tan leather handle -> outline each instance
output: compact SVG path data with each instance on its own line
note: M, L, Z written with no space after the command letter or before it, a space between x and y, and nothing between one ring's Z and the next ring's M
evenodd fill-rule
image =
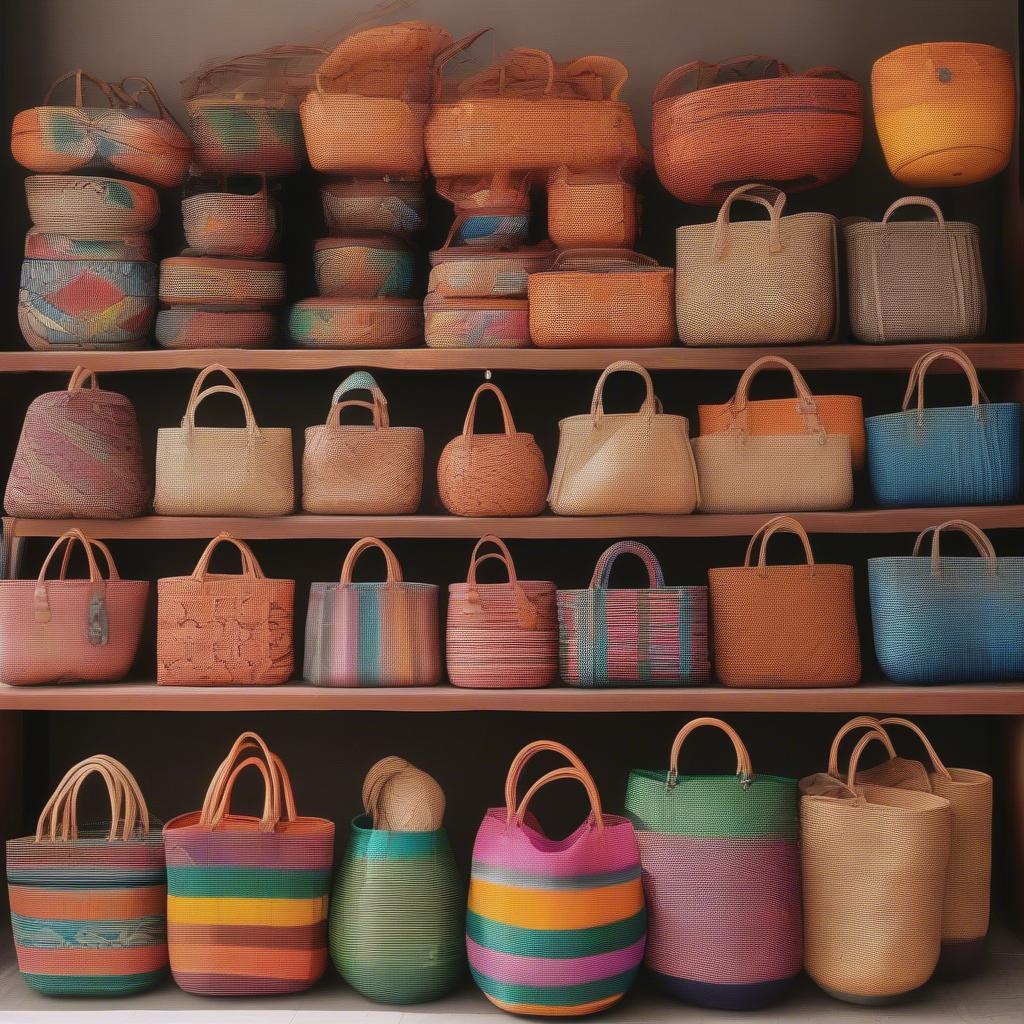
M501 410L505 435L513 435L517 432L510 408L502 391L497 385L489 382L479 385L471 399L464 422L463 431L463 437L473 437L477 406L480 396L485 393L491 393L495 395Z
M720 719L712 717L700 717L689 722L680 729L674 740L670 751L669 768L666 777L666 785L670 790L676 786L678 779L678 759L684 742L695 730L705 727L712 727L721 730L732 742L737 757L736 774L744 788L748 788L753 778L753 770L748 751L738 733L729 725Z
M482 36L492 30L488 27L470 34L454 42L440 51L434 59L432 68L433 78L432 94L431 98L433 103L440 101L442 94L442 72L444 68L453 58L467 49Z
M503 563L508 573L508 583L514 594L517 616L520 627L524 629L535 629L538 622L537 608L519 582L511 553L503 541L495 535L487 534L480 538L473 550L467 575L467 584L466 599L472 605L479 606L480 600L477 582L477 569L480 562L489 559L497 559ZM480 555L480 548L486 544L490 544L496 547L498 551Z
M590 412L595 427L599 425L604 416L603 397L603 390L608 377L612 374L618 372L629 372L636 373L644 380L646 387L646 396L637 414L642 415L646 422L651 422L656 411L656 403L651 376L647 370L638 363L628 360L618 360L609 365L600 376L594 390Z
M804 549L807 565L813 570L815 564L809 538L805 530L798 520L789 516L782 515L771 518L754 533L749 541L744 561L744 568L751 568L751 559L755 545L759 541L757 568L761 575L767 575L766 551L768 542L773 535L779 532L789 532L800 538Z
M553 782L567 779L577 781L584 786L587 793L597 832L602 832L604 828L604 820L599 793L593 779L585 769L581 770L575 767L561 767L547 773L532 784L524 795L514 813L510 809L508 823L522 825L529 804L536 794L541 789Z
M401 568L397 558L390 547L380 539L372 537L366 537L356 542L349 550L344 561L340 576L340 584L352 584L352 575L356 561L363 553L371 548L377 548L383 553L387 568L386 584L402 583L403 579Z
M900 717L888 717L881 720L879 724L884 727L898 726L909 730L915 734L922 743L932 763L934 770L948 780L952 780L952 776L939 757L934 747L922 729L915 723L908 719Z
M889 737L876 718L863 715L854 717L842 725L834 737L830 748L827 771L829 775L835 778L840 778L839 769L839 756L843 740L852 732L859 729L874 730L885 745L890 757L895 759L896 753Z
M94 583L102 581L102 575L96 562L92 543L79 528L72 528L61 535L54 542L44 560L37 578L37 584L42 585L46 578L46 574L53 559L59 549L65 544L70 548L76 542L81 544L85 551L89 570L89 581Z
M883 225L888 223L893 213L902 208L910 206L921 206L930 210L934 215L940 229L945 228L945 219L938 204L930 198L922 196L905 196L892 203L884 213L882 220Z
M79 68L66 73L55 80L45 94L43 105L50 105L53 94L58 87L67 80L75 79L75 106L80 108L84 105L83 84L86 80L96 85L103 94L112 109L122 105L111 84Z
M953 530L963 533L969 538L981 557L987 562L990 573L994 575L998 570L998 560L993 544L986 534L974 524L966 520L954 519L938 525L926 528L917 537L913 551L913 556L918 557L926 534L932 533L931 552L931 572L934 577L942 576L940 536L943 530Z
M95 538L86 538L94 550L99 550L103 555L106 562L108 580L119 580L120 578L109 547L102 541ZM69 568L76 538L65 546L58 579L65 580ZM102 569L99 574L102 576Z
M210 560L215 549L222 543L228 543L237 548L241 556L242 564L242 577L265 579L264 574L256 558L248 544L226 532L222 532L209 542L201 555L191 577L198 579L205 579L209 575L208 570Z
M197 376L192 388L181 424L182 429L195 428L195 411L200 402L213 393L227 393L236 394L242 404L245 415L247 428L251 434L257 435L259 431L248 397L238 377L227 367L222 364L211 364L203 369ZM202 390L206 379L214 373L221 373L229 380L231 388L221 385Z
M728 232L732 204L739 200L763 206L769 213L769 251L775 254L782 251L780 220L786 201L786 194L773 187L754 183L741 186L733 190L726 198L716 218L713 240L713 248L716 259L723 259L728 250Z
M903 411L907 411L916 388L917 394L917 408L920 412L925 406L925 390L924 385L925 377L933 363L942 359L947 359L959 365L967 377L971 391L971 406L977 408L982 400L987 402L988 398L981 387L975 367L965 352L957 348L940 348L927 353L919 359L911 371L902 405Z
M87 381L91 383L91 390L98 390L98 380L95 372L88 368L81 366L77 366L72 373L67 390L71 392L83 389Z
M476 562L483 559L479 554L481 547L490 544L499 550L490 554L501 559L507 568L510 583L517 584L517 577L513 559L508 547L499 536L491 534L485 534L476 543L471 553L470 568L467 578L467 583L473 586L476 582L475 569Z
M257 733L247 732L239 736L228 755L218 768L209 786L200 816L200 825L210 829L218 827L229 813L233 787L239 776L246 768L256 766L264 780L265 791L263 812L260 821L260 832L271 832L277 829L282 817L289 821L295 820L296 814L290 780L282 762Z
M605 98L610 101L618 101L629 76L628 68L620 60L602 55L586 55L570 61L564 68L565 73L570 76L574 74L577 65L581 65L584 72L597 73L602 80L603 84L608 85L608 76L599 73L594 71L594 61L600 61L602 67L610 71L613 75L610 87L605 90Z
M175 125L180 130L185 131L163 101L156 87L150 79L141 75L131 75L123 78L118 86L134 104L141 107L141 97L148 96L153 102L160 119ZM131 93L126 86L128 82L141 83L141 88Z
M891 749L891 742L883 731L878 728L869 732L860 739L855 746L850 758L847 775L846 786L852 791L854 790L860 758L865 748L873 742L881 742L887 749Z
M370 411L372 415L372 426L377 429L382 429L389 426L386 410L376 402L352 399L333 404L326 420L326 426L335 429L340 428L340 416L343 411L350 408L360 408Z
M506 777L505 788L505 804L510 816L517 805L517 794L519 781L523 770L530 760L540 752L551 752L563 757L570 765L582 772L588 771L581 759L568 747L556 741L550 740L536 740L526 745L516 754L511 763Z

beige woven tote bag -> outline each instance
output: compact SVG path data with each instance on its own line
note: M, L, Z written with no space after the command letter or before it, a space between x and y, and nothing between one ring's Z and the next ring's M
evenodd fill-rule
M829 433L822 424L816 401L801 373L792 363L778 356L765 356L752 363L741 377L731 404L732 414L727 431L696 437L692 446L699 474L703 512L787 512L846 509L854 502L851 441L849 435ZM755 376L768 364L780 367L790 372L800 404L805 433L780 435L751 435L747 428L748 390Z
M835 340L837 321L837 220L830 214L809 212L782 217L786 195L770 186L746 185L734 190L723 204L715 223L678 227L676 234L676 317L679 339L685 345L781 345ZM770 221L730 222L731 205L738 200L759 205L768 210Z
M830 995L852 1002L874 1004L895 1001L923 985L931 978L939 957L946 875L950 858L951 816L949 800L929 793L855 782L862 750L872 741L883 742L892 757L895 753L887 736L875 729L860 739L852 754L845 782L824 772L801 780L801 839L805 935L805 970Z
M634 361L622 360L608 366L597 381L589 414L568 417L560 422L560 439L548 500L551 510L559 515L682 514L692 513L701 501L687 421L684 417L662 413L648 371ZM639 374L646 384L646 396L640 410L630 413L606 414L603 405L603 388L610 374L624 371Z
M287 428L262 428L257 425L247 395L236 375L220 363L207 366L197 377L179 428L160 428L157 438L154 510L159 515L194 515L262 517L292 514L295 505L291 430ZM233 394L242 403L246 424L244 428L200 427L195 424L196 410L203 400L216 393ZM217 385L202 389L206 379L217 371L229 379L231 386Z

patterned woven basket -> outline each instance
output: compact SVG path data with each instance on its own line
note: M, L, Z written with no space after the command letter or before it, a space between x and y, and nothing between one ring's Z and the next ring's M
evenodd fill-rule
M868 417L865 421L870 479L876 503L882 507L950 506L998 504L1018 501L1021 491L1021 406L1017 403L990 403L981 387L972 361L961 349L941 348L924 355L911 370L901 412ZM925 409L924 382L929 369L939 359L950 359L962 368L971 387L971 405ZM917 409L909 408L916 390Z
M163 838L158 822L150 818L146 803L134 777L124 765L107 755L93 755L72 767L57 786L39 817L35 835L7 841L7 879L14 941L20 974L28 987L49 996L112 998L142 992L158 984L166 974L168 958L166 936L166 881ZM77 803L81 786L94 774L106 784L110 802L110 827L79 826Z
M887 677L902 684L930 684L952 682L976 682L1024 679L1024 652L1018 640L1024 627L1024 557L997 557L991 541L977 526L963 520L951 520L921 532L911 555L869 558L868 575L875 649L879 663ZM977 549L980 558L941 555L940 538L943 530L964 532ZM927 533L933 532L930 556L921 554Z
M156 318L154 334L157 344L168 349L233 348L256 348L267 347L273 342L277 324L275 314L263 311L210 309L201 307L179 306L159 311Z
M587 590L558 590L557 598L560 638L559 648L562 679L570 685L583 687L689 685L706 683L711 675L708 653L708 590L707 586L666 587L660 564L651 549L636 541L619 541L601 555ZM609 584L613 563L622 554L634 554L642 560L648 572L649 587L642 589L610 589Z
M126 395L99 389L95 373L80 366L73 372L66 390L43 393L31 402L25 416L6 489L4 505L8 515L25 518L85 518L108 519L131 518L142 514L149 502L152 487L134 407Z
M29 212L34 225L43 231L69 235L78 239L120 240L128 236L148 232L156 226L160 215L159 201L155 189L141 183L113 178L66 175L31 175L25 178L25 191Z
M259 260L183 255L164 259L160 265L160 301L169 305L194 305L221 306L230 309L257 309L278 305L285 300L285 269L283 264Z
M175 982L184 991L200 995L273 995L305 991L321 978L327 963L327 909L334 849L334 824L326 819L298 815L288 774L281 759L255 733L242 733L214 775L201 810L181 815L168 822L164 830L167 865L167 910L170 963ZM231 809L233 787L240 773L252 765L261 773L266 793L261 817L236 814Z
M583 1016L615 1005L632 985L644 957L646 922L639 851L632 824L626 818L604 814L597 788L582 762L571 750L551 741L537 741L526 746L513 760L505 783L505 805L488 809L478 831L473 849L466 930L468 959L474 980L491 1003L511 1013L547 1017ZM568 778L585 787L592 812L565 839L550 839L527 808L541 787ZM517 787L523 767L539 751L557 752L573 766L546 773L518 800Z
M418 427L395 427L390 424L387 399L372 376L365 371L358 371L345 378L334 393L326 424L306 427L302 468L302 508L307 513L329 515L398 515L415 513L420 504L423 476L424 449L423 430ZM366 408L372 412L373 420L370 426L340 424L341 413L348 407ZM369 390L371 402L346 399L353 391Z
M757 688L850 686L860 682L861 664L852 566L815 563L806 531L795 519L780 515L766 522L750 539L743 566L711 568L708 575L714 639L714 662L718 679L726 686ZM766 560L767 542L778 532L791 532L801 539L806 557L806 565L767 565ZM759 547L756 565L752 562L755 546Z
M287 319L289 337L293 344L305 348L346 348L367 349L398 348L419 344L423 338L423 304L419 299L405 298L353 299L318 297L301 300L289 309Z
M931 188L968 185L991 177L1006 168L1014 142L1016 95L1014 63L1010 54L992 45L965 42L929 43L900 47L875 61L871 73L872 101L877 131L889 169L904 184Z
M769 183L790 192L821 186L842 176L852 168L861 150L863 131L862 91L858 83L834 67L814 67L796 76L779 60L767 57L740 57L718 64L695 61L677 68L661 79L653 94L652 146L655 168L664 188L686 203L718 206L737 185L752 181Z
M977 226L969 222L946 222L937 203L923 196L911 196L897 200L886 211L880 224L863 218L846 218L841 224L847 259L851 331L858 340L877 343L974 340L984 332L987 318L987 299ZM934 213L935 222L891 222L892 213L905 206L922 206Z
M317 240L314 244L313 260L318 291L323 296L356 299L371 299L381 297L407 297L412 289L415 276L415 260L411 249L401 240L382 235L373 237L327 238Z
M117 85L100 80L80 69L61 76L48 90L43 105L17 113L12 124L12 152L15 159L29 170L46 174L62 174L84 170L112 171L137 177L163 187L181 186L192 158L192 143L163 103L151 81L134 75ZM73 106L51 106L51 99L59 84L75 81L75 101ZM83 94L86 81L96 86L105 101L105 106L86 106ZM127 87L130 82L140 86L134 93ZM151 112L143 101L156 108Z
M182 200L182 210L185 236L188 246L198 254L210 256L229 256L253 258L265 256L277 244L280 234L280 205L270 197L266 176L261 174L257 192L248 192L220 190L202 191Z
M672 345L676 337L672 308L673 270L659 266L652 258L626 250L577 249L558 253L548 271L532 274L528 283L531 340L538 347L646 347Z
M562 249L597 248L632 249L636 242L639 224L639 199L634 185L618 167L574 171L563 165L549 174L547 189L548 234L553 244Z
M88 539L75 527L62 534L52 546L35 580L0 580L0 630L6 641L0 645L0 682L9 685L35 685L77 682L117 682L127 674L135 659L141 637L149 589L149 581L121 580L108 548L102 541ZM76 542L81 543L87 557L89 576L88 580L66 579L72 549ZM66 543L57 580L47 580L45 576L57 552ZM107 561L107 576L105 580L94 556L97 548Z
M436 348L531 348L528 299L502 297L482 298L436 294L429 294L424 302L424 334L426 346Z
M26 259L59 260L91 260L136 262L154 260L155 246L151 236L144 234L129 235L124 238L103 240L77 238L69 235L31 228L26 236L24 254Z
M453 245L455 225L444 246L430 254L431 271L428 286L428 294L436 297L507 298L525 299L527 295L527 279L530 274L548 269L555 254L553 248L545 243L530 247L516 248L483 248L461 245Z
M649 932L645 960L660 988L681 1001L716 1009L745 1010L762 1008L786 995L802 968L802 939L798 799L796 779L754 773L748 752L736 731L716 718L697 718L684 725L673 742L667 771L635 769L630 772L624 807L637 830L649 917ZM735 746L737 762L735 775L679 775L677 761L683 744L693 731L706 725L722 730Z
M428 686L440 682L441 672L438 614L438 588L431 584L404 582L397 558L386 544L375 538L364 538L351 547L343 564L339 583L312 583L306 621L304 679L314 685L344 687L369 686ZM353 583L352 574L356 559L371 546L381 549L388 566L384 583Z
M502 539L487 533L473 548L466 583L454 583L449 586L446 642L448 675L452 685L470 688L534 688L546 686L555 680L558 670L558 631L554 582L519 580L510 554ZM509 582L486 584L477 582L479 565L486 560L498 560L505 566ZM493 545L498 551L480 555L480 549L485 544Z
M324 216L329 233L339 236L349 236L381 233L404 238L412 237L426 226L426 202L422 178L378 178L350 177L326 183L321 189Z
M249 546L224 531L210 541L190 576L161 578L158 582L157 646L157 685L252 686L278 685L289 681L293 673L293 628L294 580L267 579ZM224 542L235 545L242 556L242 575L210 573L209 563L215 547Z

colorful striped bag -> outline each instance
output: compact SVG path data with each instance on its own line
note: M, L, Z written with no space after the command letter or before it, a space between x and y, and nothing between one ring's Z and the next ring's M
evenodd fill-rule
M488 809L477 834L473 850L467 919L467 950L472 976L490 1002L511 1013L540 1016L580 1016L608 1008L618 1002L632 985L644 955L646 920L639 854L632 824L624 817L604 814L596 785L578 756L558 742L540 740L527 745L515 756L505 781L505 806ZM585 786L592 812L568 837L557 841L548 837L527 809L535 794L548 783L569 778ZM518 779L527 762L539 751L557 752L572 765L548 772L532 785L520 801L517 796Z
M258 735L248 732L241 734L211 780L202 810L181 815L166 824L168 942L172 975L182 990L199 995L264 995L300 992L312 986L323 974L327 961L327 912L334 843L334 824L324 819L297 815L289 776L283 764ZM265 796L261 817L231 813L232 790L239 774L254 765L263 777Z
M141 992L157 984L165 974L167 962L164 848L159 826L151 820L138 784L126 767L108 755L94 755L71 768L57 786L39 818L35 835L7 841L7 871L11 918L19 969L26 984L45 995L113 997ZM77 804L81 787L90 776L99 775L108 789L111 811L111 827L78 827Z
M560 658L562 678L570 685L588 687L668 685L697 685L707 681L710 674L708 647L708 590L706 586L666 587L659 562L649 547L636 541L619 541L600 556L588 589L558 591L557 599L560 634ZM610 572L616 559L627 552L641 558L649 574L648 589L609 589Z
M626 792L626 811L636 827L650 918L646 963L661 988L682 1001L708 1007L736 1010L762 1008L785 994L802 968L802 937L797 780L753 773L748 752L738 734L722 720L701 717L684 725L673 742L668 770L632 770ZM716 726L732 740L738 760L735 775L679 776L677 765L682 744L695 729L704 726Z

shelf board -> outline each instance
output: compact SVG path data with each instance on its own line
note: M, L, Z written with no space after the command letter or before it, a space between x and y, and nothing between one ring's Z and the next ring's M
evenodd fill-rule
M355 367L403 370L450 371L516 370L527 371L600 371L615 360L630 359L654 370L743 370L761 354L780 353L804 370L881 370L906 371L920 356L940 344L883 345L837 344L826 345L697 348L678 346L660 348L508 349L440 349L418 348L379 350L348 349L221 349L40 352L28 351L0 352L0 373L37 372L68 372L80 364L98 371L140 371L202 368L216 361L236 370L322 370ZM965 346L977 368L987 370L1024 370L1024 342L977 342ZM939 362L934 368L941 373L956 368Z

